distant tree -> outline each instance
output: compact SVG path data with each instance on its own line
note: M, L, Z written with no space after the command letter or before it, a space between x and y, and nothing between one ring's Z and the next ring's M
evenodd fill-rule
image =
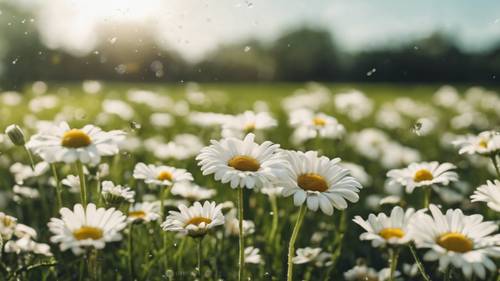
M334 80L340 69L338 63L336 49L330 32L324 30L305 27L287 33L276 40L271 50L276 66L276 77L278 80L295 81L305 81L309 80L328 81Z

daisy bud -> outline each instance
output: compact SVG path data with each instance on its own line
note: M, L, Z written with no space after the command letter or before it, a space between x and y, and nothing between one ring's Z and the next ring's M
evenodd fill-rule
M21 128L17 125L16 124L12 124L6 128L5 132L13 143L18 146L24 146L25 144L25 138L24 133Z

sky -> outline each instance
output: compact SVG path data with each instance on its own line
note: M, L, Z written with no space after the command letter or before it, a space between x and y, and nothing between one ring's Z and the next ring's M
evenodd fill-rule
M338 45L345 51L356 51L391 45L396 45L427 36L435 31L441 31L446 33L457 41L463 49L470 51L482 50L500 42L500 1L490 0L421 0L417 1L389 0L84 0L0 0L10 2L19 7L32 12L43 42L50 48L62 49L75 55L84 55L93 51L97 44L104 40L112 44L121 38L117 37L104 38L98 31L104 27L111 27L118 29L123 26L137 25L150 31L161 46L172 48L181 53L187 59L196 60L220 45L251 38L255 38L270 41L286 31L302 25L317 26L331 31Z

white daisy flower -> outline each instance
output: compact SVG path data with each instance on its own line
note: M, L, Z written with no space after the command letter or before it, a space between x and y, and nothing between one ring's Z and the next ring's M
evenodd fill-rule
M12 190L14 194L13 200L17 202L20 202L23 198L30 199L34 199L39 198L40 194L38 190L33 188L24 186L14 185L13 190Z
M345 280L350 281L378 281L378 273L375 269L368 267L365 265L356 265L351 269L345 272L344 275Z
M352 90L345 93L340 93L335 95L334 99L335 105L337 110L342 113L347 115L351 120L356 121L369 116L372 112L374 107L374 102L363 93L357 90Z
M256 113L252 111L245 111L244 113L234 116L227 121L227 122L223 124L222 136L226 138L230 137L241 138L247 133L270 129L277 126L277 121L267 112L260 112Z
M487 184L479 186L471 197L471 202L486 202L488 207L496 212L500 212L500 180L496 180L492 181L487 181Z
M345 133L345 129L343 125L339 123L335 118L322 113L314 113L313 111L306 109L299 109L290 113L290 118L289 122L291 127L295 128L292 138L293 142L298 144L310 139L313 139L317 137L333 139L338 139Z
M128 187L119 185L115 185L110 181L102 181L102 189L101 193L103 197L107 203L112 205L119 204L124 202L128 202L130 203L134 202L135 191L133 191Z
M397 206L393 208L389 217L383 213L379 213L376 217L374 214L370 214L367 220L363 220L360 216L356 216L353 221L365 229L367 231L360 235L360 240L372 240L372 247L379 247L387 245L385 244L395 245L406 244L412 239L408 234L408 225L415 212L415 210L411 208L405 211L401 207Z
M49 164L45 162L40 162L36 164L35 165L34 171L33 169L30 165L26 165L19 163L15 163L10 166L9 170L14 176L14 178L17 184L23 184L24 182L25 181L29 179L38 177L46 173L49 169Z
M166 219L161 225L164 231L170 231L179 232L194 237L205 235L209 230L219 225L224 225L224 216L221 211L221 205L218 205L214 202L205 201L203 205L199 202L196 202L189 208L184 205L180 205L179 208L180 212L176 211L169 211L169 214Z
M184 169L178 169L173 167L167 166L156 166L151 164L147 165L143 163L137 163L134 169L133 176L134 178L144 180L144 182L148 184L152 184L162 186L171 186L179 182L190 181L194 180L193 179L192 175Z
M69 191L72 193L79 193L80 191L80 181L78 176L72 175L68 175L67 177L61 180L61 184L65 186L69 187Z
M313 211L317 211L319 207L322 212L328 215L332 215L335 208L342 210L347 208L347 201L353 202L357 202L359 198L358 192L362 187L359 182L349 175L349 171L339 166L340 158L336 158L331 160L324 156L319 156L316 151L301 152L297 151L285 151L284 154L289 163L286 170L286 175L280 179L279 185L283 187L282 195L286 197L293 195L294 205L299 206L306 203L308 208Z
M389 184L399 184L406 187L406 192L412 193L415 188L434 185L448 185L450 182L458 180L458 174L452 170L456 168L452 163L439 163L435 161L433 162L412 163L407 168L390 170L387 175L390 179Z
M14 217L6 214L2 212L0 212L0 235L3 240L8 240L11 238L15 231L17 223L17 218Z
M329 253L323 252L321 248L316 248L307 247L303 248L300 248L296 250L296 256L294 256L292 260L294 264L303 264L313 262L315 266L320 267L324 266L325 265L327 260L331 259L331 254Z
M473 274L482 279L486 277L486 269L493 272L496 271L496 264L490 257L500 257L500 235L490 235L498 229L498 225L494 222L483 222L483 217L480 215L464 215L460 209L448 210L443 214L439 208L431 204L429 208L432 215L420 213L413 218L409 226L409 231L418 248L427 248L431 249L424 255L424 260L431 261L439 261L440 270L443 271L451 265L458 269L461 269L466 278L470 279Z
M99 128L92 125L87 125L80 129L71 129L65 121L57 125L53 125L49 128L31 137L27 145L34 153L38 155L45 161L49 163L59 162L72 163L79 161L83 163L96 165L100 162L101 156L108 156L116 154L119 152L118 143L125 138L125 132L117 130L107 132L103 131Z
M49 245L44 243L38 243L34 241L28 236L26 236L14 241L15 240L10 240L5 243L4 247L5 253L14 253L18 254L25 253L32 253L47 256L52 256Z
M140 203L140 202L130 206L128 213L128 222L142 221L146 222L155 221L160 218L160 207L157 203L145 202Z
M211 145L202 149L200 154L196 158L201 169L204 175L214 174L215 180L225 183L230 183L231 188L248 188L261 187L270 185L281 172L286 164L284 160L277 153L279 150L279 145L267 141L259 145L254 142L255 135L250 133L242 140L234 138L226 138L219 141L212 140Z
M494 154L500 151L500 133L495 131L485 131L476 136L474 135L469 135L458 139L452 142L455 145L459 147L459 154L472 154L489 155Z
M226 214L225 223L225 231L226 235L238 236L239 234L239 222L237 216L236 218L236 213L237 213L236 209L232 209ZM249 220L243 220L243 232L244 236L246 236L254 233L255 231L255 224L253 221ZM222 207L224 207L223 203L222 202Z
M171 192L173 195L177 195L182 197L191 201L199 201L209 199L216 195L216 190L210 189L205 188L191 182L182 182L177 184L172 188Z
M97 208L93 203L89 203L85 209L81 204L76 204L73 209L63 208L60 210L61 218L52 218L48 225L49 229L53 234L50 240L53 243L59 243L61 251L70 249L77 255L84 253L86 247L93 247L97 249L103 249L107 242L121 241L122 237L120 231L126 227L126 218L123 213L113 208L108 209L102 208Z
M259 264L262 263L262 258L260 254L259 255L260 249L253 247L249 246L251 247L247 247L244 249L244 253L245 259L244 258L245 263L255 264Z

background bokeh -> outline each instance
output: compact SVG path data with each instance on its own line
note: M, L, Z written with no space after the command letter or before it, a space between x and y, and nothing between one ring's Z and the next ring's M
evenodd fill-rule
M275 1L243 0L203 1L117 0L97 1L51 0L1 0L0 5L0 86L5 89L19 88L29 81L67 81L87 79L130 81L180 82L185 81L216 82L239 81L303 81L410 82L437 82L496 83L500 67L500 8L500 3L493 1L416 1L408 3L394 0L372 1Z

